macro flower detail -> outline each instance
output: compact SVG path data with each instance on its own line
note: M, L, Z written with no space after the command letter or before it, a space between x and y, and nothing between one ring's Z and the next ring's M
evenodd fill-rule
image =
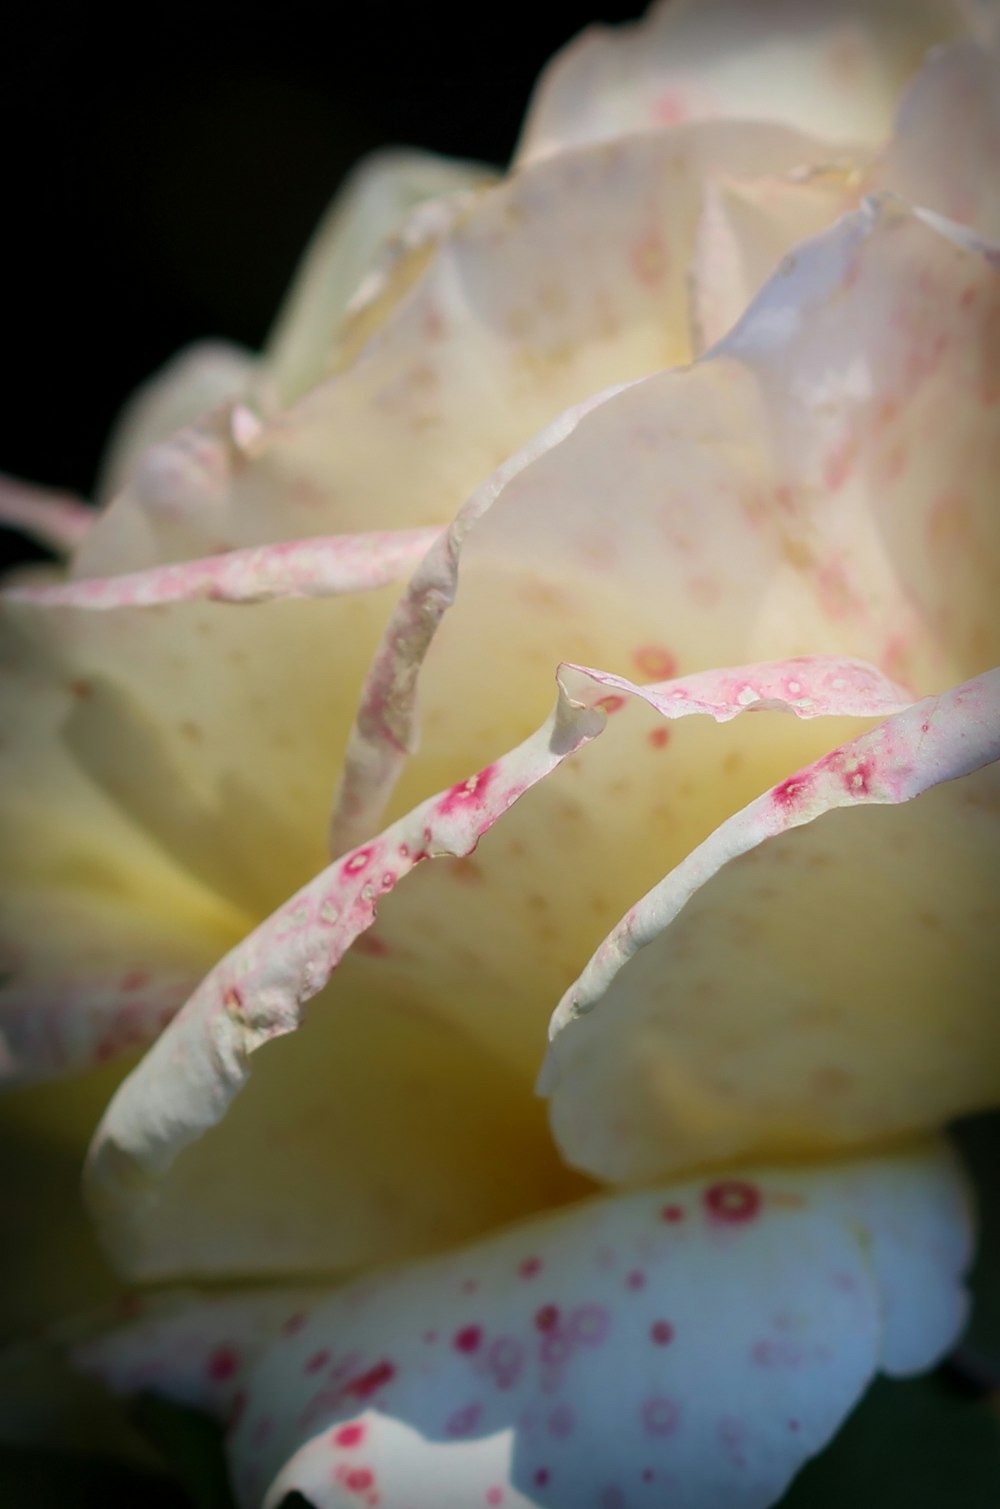
M68 564L3 589L4 845L0 1062L14 1126L53 1115L84 1161L85 1202L123 1282L213 1286L138 1297L127 1316L86 1320L70 1347L75 1364L125 1395L153 1388L225 1424L234 1492L246 1509L301 1492L318 1508L503 1505L765 1509L833 1435L875 1374L914 1375L945 1356L964 1324L973 1217L962 1169L940 1134L952 1119L1000 1103L996 868L1000 846L999 508L1000 290L996 24L987 7L672 0L621 34L588 33L555 60L538 86L511 175L399 153L361 168L320 230L271 341L259 357L212 345L182 356L136 400L114 439L92 528L73 502L12 484L0 490L0 515L64 544Z

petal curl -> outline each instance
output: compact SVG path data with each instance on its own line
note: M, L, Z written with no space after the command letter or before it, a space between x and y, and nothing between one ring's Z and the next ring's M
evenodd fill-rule
M37 487L14 478L0 476L0 525L20 530L61 555L71 555L80 545L95 523L95 513L88 505L71 495Z
M722 118L777 121L837 142L847 141L879 145L889 132L896 100L928 48L962 30L962 6L942 0L809 0L755 0L658 0L641 21L613 28L590 27L555 56L537 83L515 161L532 161L575 145L692 120Z
M277 1343L247 1325L248 1347L228 1343L229 1377L219 1385L219 1336L238 1318L238 1302L209 1300L172 1320L139 1322L90 1345L80 1359L124 1392L148 1386L214 1406L231 1417L230 1458L240 1504L273 1506L294 1489L323 1509L380 1501L387 1509L431 1509L443 1502L512 1504L548 1509L627 1505L658 1491L681 1509L761 1509L777 1500L802 1462L825 1445L879 1367L898 1373L924 1370L954 1341L966 1311L961 1279L969 1258L969 1215L963 1179L948 1149L932 1142L882 1157L814 1167L763 1167L589 1202L512 1228L469 1248L365 1278L290 1313Z
M995 877L1000 831L1000 669L906 710L793 775L726 821L632 909L605 940L554 1013L542 1086L550 1097L554 1132L569 1162L607 1181L644 1181L683 1167L750 1151L756 1155L885 1139L994 1102L1000 1091L1000 1033L991 984L998 968Z

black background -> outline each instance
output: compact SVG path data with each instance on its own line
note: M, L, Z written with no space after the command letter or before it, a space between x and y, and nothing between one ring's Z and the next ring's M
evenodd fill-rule
M533 81L551 53L594 17L587 2L447 8L414 4L337 6L135 6L125 23L90 5L15 2L6 9L0 37L4 166L2 264L5 394L0 410L0 471L87 493L92 485L100 449L115 411L136 384L185 342L216 334L253 346L260 344L308 235L344 173L361 154L382 144L403 143L500 164L510 156ZM599 0L599 17L613 21L637 15L642 0Z

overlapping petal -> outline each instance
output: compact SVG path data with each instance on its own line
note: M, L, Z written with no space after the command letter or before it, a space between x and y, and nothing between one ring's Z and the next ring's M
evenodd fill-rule
M288 1297L280 1338L268 1344L278 1312L274 1299L205 1301L135 1322L83 1349L82 1360L123 1392L152 1388L214 1408L231 1423L230 1454L240 1503L274 1505L295 1489L320 1509L372 1504L429 1509L478 1503L574 1509L587 1502L613 1509L658 1493L684 1509L771 1505L806 1458L825 1444L879 1367L900 1374L929 1366L953 1342L966 1310L961 1280L969 1254L969 1219L962 1177L943 1145L923 1143L902 1153L812 1168L766 1167L586 1202L425 1262L366 1277L314 1302Z
M777 121L837 142L879 145L889 133L896 101L929 47L961 31L966 17L961 5L944 0L826 0L760 0L749 6L741 0L659 0L640 22L614 28L590 27L557 55L538 81L516 159L529 162L579 144L693 120L720 118Z

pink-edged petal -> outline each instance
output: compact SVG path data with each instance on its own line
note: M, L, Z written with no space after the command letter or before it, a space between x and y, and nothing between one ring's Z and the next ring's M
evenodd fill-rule
M262 389L223 404L173 436L148 447L99 525L76 574L95 577L284 539L445 523L501 463L562 410L600 389L690 357L687 274L704 177L718 170L737 176L786 171L815 158L815 143L795 132L765 123L738 126L720 121L688 129L669 142L651 139L588 152L522 172L475 198L444 237L433 233L387 275L390 288L365 292L332 359L344 366L288 407L275 412Z
M997 967L994 875L1000 837L1000 674L999 670L907 709L793 775L727 820L633 908L607 937L554 1013L542 1086L550 1097L554 1132L569 1162L605 1180L628 1182L653 1178L702 1160L886 1138L992 1102L1000 1089L1000 1032L990 985Z
M969 226L995 241L1000 238L1000 194L995 167L1000 146L1000 38L995 46L979 45L970 38L935 52L903 97L891 141L869 176L872 188L888 188L910 200Z
M18 529L62 555L70 555L79 547L95 522L94 510L76 497L49 489L41 488L14 478L0 476L0 524Z
M962 1276L969 1260L970 1220L964 1180L948 1148L933 1142L888 1155L811 1167L752 1167L573 1206L421 1263L377 1273L297 1306L289 1299L279 1340L269 1345L253 1300L203 1300L94 1339L81 1359L124 1393L147 1387L229 1412L231 1473L241 1506L275 1505L296 1489L320 1509L379 1503L387 1509L437 1509L442 1503L614 1509L665 1494L678 1509L761 1509L776 1501L802 1463L826 1444L879 1368L910 1373L931 1366L953 1342L965 1316ZM229 1380L212 1380L211 1358L231 1335L221 1362L235 1364Z
M532 161L574 145L693 120L720 118L777 121L835 141L864 142L877 147L889 132L896 101L929 46L961 31L962 7L944 0L876 0L755 0L659 0L641 21L613 28L590 27L554 57L537 84L515 160Z
M13 587L2 594L10 601L44 607L69 607L102 610L125 607L142 607L201 599L237 603L262 602L273 598L322 597L375 590L409 576L441 531L433 528L314 538L237 551L147 571L38 587Z
M437 240L472 194L495 181L495 173L483 165L449 160L419 151L395 149L374 152L354 168L317 227L265 349L262 368L283 403L296 399L327 374L339 327L353 299L371 273L380 267L380 255L425 249L425 229L431 231L430 242ZM414 224L413 210L420 206L426 211L428 200L441 210L433 226L426 212Z
M334 827L335 848L374 828L398 778L397 810L489 758L513 720L542 717L553 658L654 675L746 660L831 652L870 660L917 692L948 685L994 662L999 654L994 563L1000 555L994 494L1000 439L993 406L999 371L992 330L1000 312L1000 280L988 252L953 228L887 200L867 204L790 257L726 338L693 366L606 391L565 414L509 461L473 496L417 572L387 629L368 677L348 754ZM472 673L469 642L494 645L488 680ZM417 745L418 680L422 735Z
M218 1234L183 1197L186 1168L203 1180L204 1172L183 1150L220 1120L247 1081L254 1052L300 1026L304 1004L321 990L349 947L374 922L378 902L425 858L467 855L513 802L601 729L604 713L579 707L562 693L550 721L524 744L459 786L430 799L380 835L323 872L221 961L114 1098L95 1140L88 1169L91 1203L122 1265L146 1276L217 1263ZM473 1094L496 1106L497 1124L473 1128L455 1145L451 1120L444 1145L430 1107L412 1145L403 1185L415 1184L416 1204L406 1212L397 1193L373 1191L365 1189L366 1148L360 1144L353 1159L361 1175L354 1199L368 1204L398 1237L415 1224L425 1244L432 1233L483 1228L495 1203L494 1220L539 1196L537 1178L547 1187L552 1171L542 1166L535 1177L486 1176L477 1137L535 1135L528 1118L520 1135L514 1129L521 1106L503 1106L510 1095L510 1070L471 1053L446 1023L443 1037L421 1023L413 1047L425 1060L426 1084L405 1055L398 1099L403 1113L412 1111L412 1084L418 1085L417 1102L447 1088L447 1074L480 1072ZM261 1170L255 1166L250 1203L245 1179L238 1179L234 1195L242 1224L249 1221L259 1241L245 1240L234 1225L221 1242L225 1265L232 1269L232 1239L245 1249L248 1269L272 1262L275 1251L289 1263L315 1267L331 1241L344 1245L341 1210L308 1208L285 1216L285 1233L271 1203L260 1201ZM316 1199L313 1178L322 1164L324 1148L305 1145L306 1167L287 1167L289 1155L301 1150L299 1127L272 1148L274 1174L284 1181L287 1204ZM396 1042L382 1042L389 1061L413 1038L413 1014L396 1021ZM167 1200L157 1188L177 1161L177 1178ZM378 1110L387 1137L395 1110L391 1100ZM178 1221L173 1206L179 1188L188 1216Z

